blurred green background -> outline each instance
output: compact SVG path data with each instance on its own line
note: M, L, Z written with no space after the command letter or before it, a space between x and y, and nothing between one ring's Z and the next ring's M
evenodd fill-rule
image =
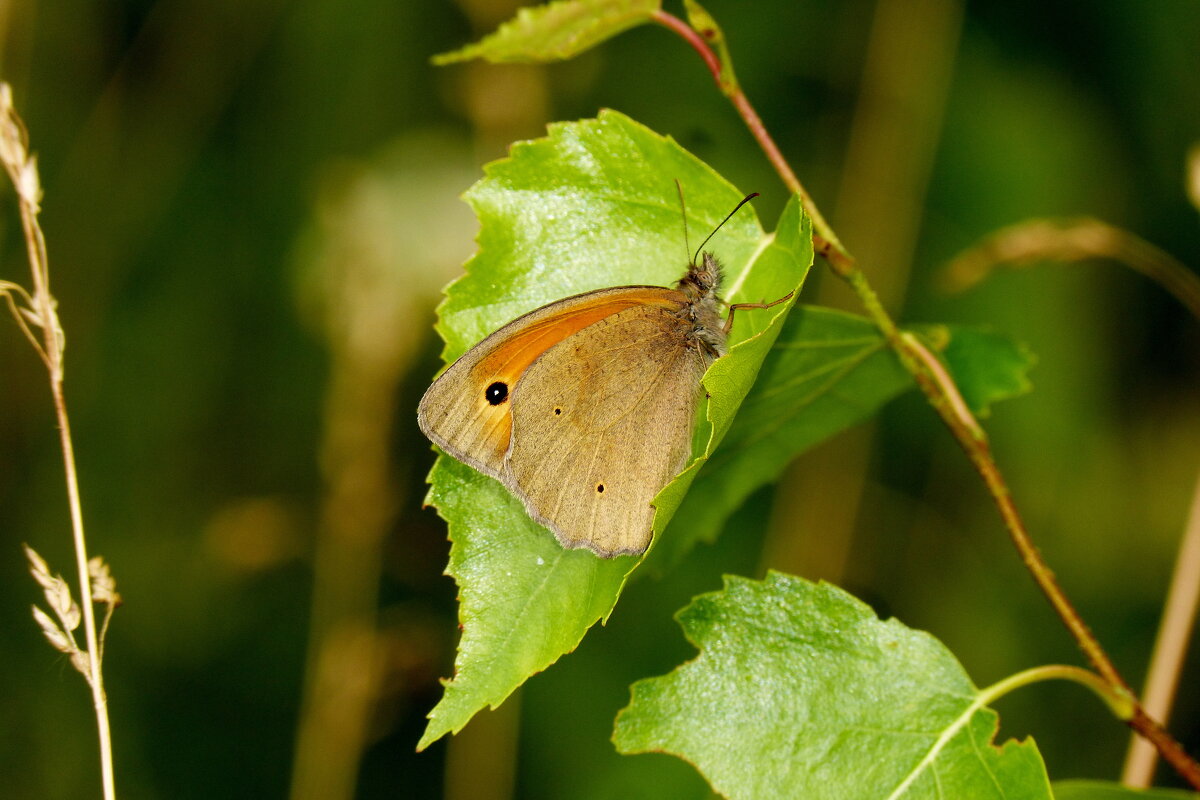
M700 548L672 575L635 581L606 628L457 737L416 755L413 747L452 664L457 628L444 525L420 503L432 453L415 426L415 403L438 365L432 318L439 291L472 251L473 217L457 197L512 140L541 135L546 122L617 108L693 150L745 191L760 191L759 216L774 220L785 191L693 52L662 28L639 28L572 62L547 67L429 66L429 56L473 40L513 14L512 3L487 0L110 1L0 4L0 77L11 83L41 168L52 279L67 337L67 386L91 548L110 560L126 603L114 619L105 660L119 787L127 798L306 797L296 754L310 636L314 583L375 629L355 797L707 798L707 787L687 764L665 756L618 757L607 739L633 679L665 672L692 655L671 614L727 572L759 577L768 567L835 581L889 614L945 640L980 686L1037 663L1081 661L1074 646L1021 567L978 480L930 411L913 395L894 402L871 428L850 432L797 460L781 489L759 493L712 547ZM987 323L1027 343L1039 358L1033 395L997 407L987 425L1018 502L1049 563L1126 676L1139 687L1200 462L1200 327L1156 285L1100 261L1004 273L960 297L939 290L938 273L950 258L996 228L1038 215L1092 215L1135 232L1192 265L1200 264L1200 215L1185 194L1185 154L1200 138L1200 5L1192 0L980 0L709 0L729 39L742 84L797 172L902 320ZM98 797L94 726L84 681L42 639L28 612L41 593L27 574L19 543L30 542L64 575L75 572L54 419L43 368L10 322L0 324L0 759L4 797ZM1128 737L1091 696L1066 685L1041 685L1001 701L1002 736L1035 735L1053 777L1117 778ZM1171 727L1192 753L1200 753L1200 653L1193 645ZM0 201L1 278L29 283L15 204L7 187ZM804 300L854 308L816 269ZM309 749L350 747L336 726L315 726Z

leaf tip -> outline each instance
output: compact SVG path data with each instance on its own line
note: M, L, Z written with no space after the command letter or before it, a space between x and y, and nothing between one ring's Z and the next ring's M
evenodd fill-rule
M435 66L445 66L450 64L459 63L472 59L476 56L471 52L473 46L468 46L457 50L440 53L434 55L429 58L429 62Z

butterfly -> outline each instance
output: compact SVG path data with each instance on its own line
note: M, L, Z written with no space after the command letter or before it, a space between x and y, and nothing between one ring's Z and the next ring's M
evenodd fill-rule
M675 287L624 286L591 291L558 300L510 321L469 349L431 384L418 404L418 424L427 437L452 457L498 480L522 501L530 517L553 532L563 548L587 548L602 557L644 553L652 540L653 497L685 467L691 452L694 417L703 393L701 379L711 363L724 355L735 309L769 307L788 300L792 293L771 303L733 304L725 320L719 315L720 262L703 245L756 193L746 196L701 245Z

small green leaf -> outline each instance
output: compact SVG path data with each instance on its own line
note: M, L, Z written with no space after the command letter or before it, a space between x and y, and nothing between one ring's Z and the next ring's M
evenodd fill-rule
M626 30L648 21L661 6L660 0L562 0L541 6L521 8L515 17L478 42L449 53L433 56L432 63L440 65L480 58L495 63L536 63L566 60Z
M701 655L667 675L634 683L631 702L618 716L613 740L623 753L658 751L675 754L695 765L716 791L729 798L793 798L846 800L892 798L1051 799L1050 787L1040 755L1032 740L992 745L998 716L977 703L977 691L954 656L930 634L906 628L895 620L880 621L868 606L835 587L771 572L763 582L727 576L724 590L698 597L677 616L687 636Z
M1032 388L1027 375L1037 359L1022 345L1001 334L978 328L954 327L948 336L930 336L926 333L926 339L945 344L938 349L954 377L969 408L980 417L989 416L991 403L1028 393Z
M1114 783L1099 781L1071 780L1067 781L1056 781L1053 785L1055 800L1200 800L1200 794L1182 790L1160 789L1136 790Z
M743 199L740 191L670 140L611 110L596 119L551 126L548 138L515 144L510 158L488 165L485 177L465 195L480 219L479 252L468 262L466 275L451 285L439 310L438 330L446 341L445 357L448 362L503 323L551 301L592 289L623 285L671 285L683 275L688 261L674 180L679 179L686 193L689 230L708 233ZM454 677L432 714L420 747L462 727L483 706L496 706L520 683L576 646L591 625L610 614L626 576L640 561L632 558L600 559L586 551L564 551L549 532L531 522L520 504L499 483L443 456L432 471L429 500L450 523L451 555L448 571L459 583L462 635ZM775 234L764 234L750 206L736 213L708 246L725 265L725 297L732 302L773 300L799 289L812 258L810 225L794 197L785 209ZM712 401L701 405L702 424L694 437L697 460L656 498L655 535L662 531L703 461L720 440L781 327L791 301L771 309L739 311L730 339L730 353L716 362L703 381Z

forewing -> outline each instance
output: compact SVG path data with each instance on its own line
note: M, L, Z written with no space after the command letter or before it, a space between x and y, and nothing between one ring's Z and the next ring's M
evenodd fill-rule
M648 305L663 308L677 308L679 293L660 287L619 287L584 293L546 305L505 325L474 346L442 373L424 394L418 408L418 423L424 433L447 453L491 476L504 479L504 459L509 447L512 427L511 400L527 369L550 348L591 324L629 308ZM488 401L487 388L495 384L503 385L508 395L499 404Z
M524 502L532 517L551 529L565 547L587 547L602 556L643 553L650 542L654 496L684 467L690 454L692 425L701 389L700 381L710 359L687 338L692 323L662 306L638 306L600 320L546 351L526 372L512 397L513 439L503 479Z

